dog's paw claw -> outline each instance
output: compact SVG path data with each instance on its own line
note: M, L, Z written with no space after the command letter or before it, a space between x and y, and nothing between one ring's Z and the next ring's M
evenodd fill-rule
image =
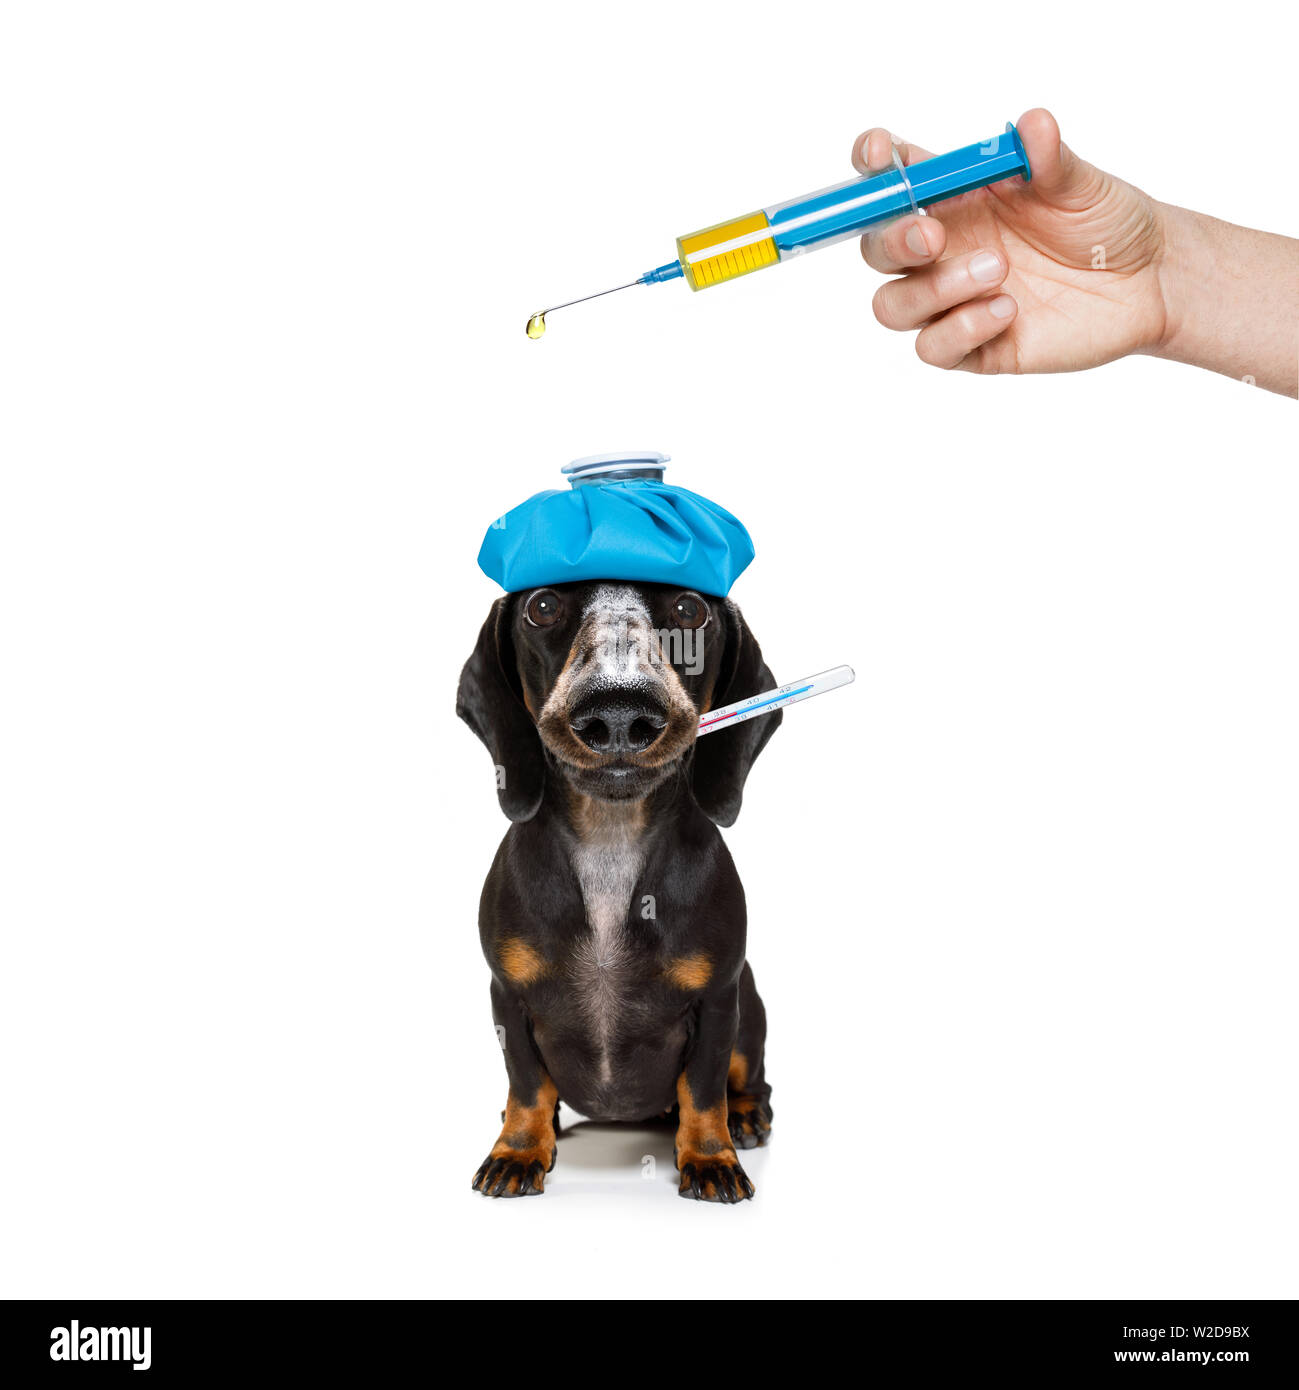
M541 1194L544 1190L544 1182L548 1167L541 1158L526 1153L508 1153L497 1156L489 1156L476 1172L472 1184L473 1190L492 1197L516 1197ZM553 1156L549 1166L553 1168Z
M737 1161L729 1161L724 1158L710 1158L698 1161L688 1161L682 1164L680 1171L679 1195L686 1198L731 1204L753 1198L755 1188Z
M727 1122L732 1141L737 1149L746 1150L764 1146L767 1142L772 1128L772 1112L770 1106L764 1101L748 1098L732 1097L729 1104Z

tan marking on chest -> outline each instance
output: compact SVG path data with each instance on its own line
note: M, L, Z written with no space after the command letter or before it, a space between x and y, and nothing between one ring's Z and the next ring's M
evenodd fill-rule
M712 973L712 963L706 955L698 954L689 956L674 958L668 965L665 973L673 985L682 990L691 991L702 990L710 980Z
M519 938L508 938L501 942L497 955L503 971L509 980L516 985L525 986L533 983L545 973L546 966L542 957L531 945Z

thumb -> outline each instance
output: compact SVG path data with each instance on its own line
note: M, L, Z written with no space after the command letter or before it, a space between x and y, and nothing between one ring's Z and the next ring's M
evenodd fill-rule
M1023 114L1016 126L1026 151L1032 175L1031 188L1042 194L1060 196L1083 191L1092 167L1076 156L1062 141L1058 125L1052 114L1044 108L1035 108Z

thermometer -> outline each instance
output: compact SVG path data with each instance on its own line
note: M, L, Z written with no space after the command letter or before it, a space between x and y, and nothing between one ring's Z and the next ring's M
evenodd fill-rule
M827 692L853 682L856 676L850 666L841 665L827 671L782 685L773 690L763 692L733 704L705 713L700 719L697 737L701 737L711 732L729 727Z

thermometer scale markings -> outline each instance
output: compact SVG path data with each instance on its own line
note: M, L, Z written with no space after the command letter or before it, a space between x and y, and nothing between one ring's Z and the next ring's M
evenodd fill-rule
M730 721L743 722L752 717L800 702L852 682L856 678L850 666L840 666L833 669L756 695L714 711L700 719L696 737L701 737Z
M735 718L741 714L751 713L763 707L808 691L812 689L812 685L806 685L796 689L779 692L763 700L752 703L748 703L740 710L734 710L700 722L700 732L726 720Z

